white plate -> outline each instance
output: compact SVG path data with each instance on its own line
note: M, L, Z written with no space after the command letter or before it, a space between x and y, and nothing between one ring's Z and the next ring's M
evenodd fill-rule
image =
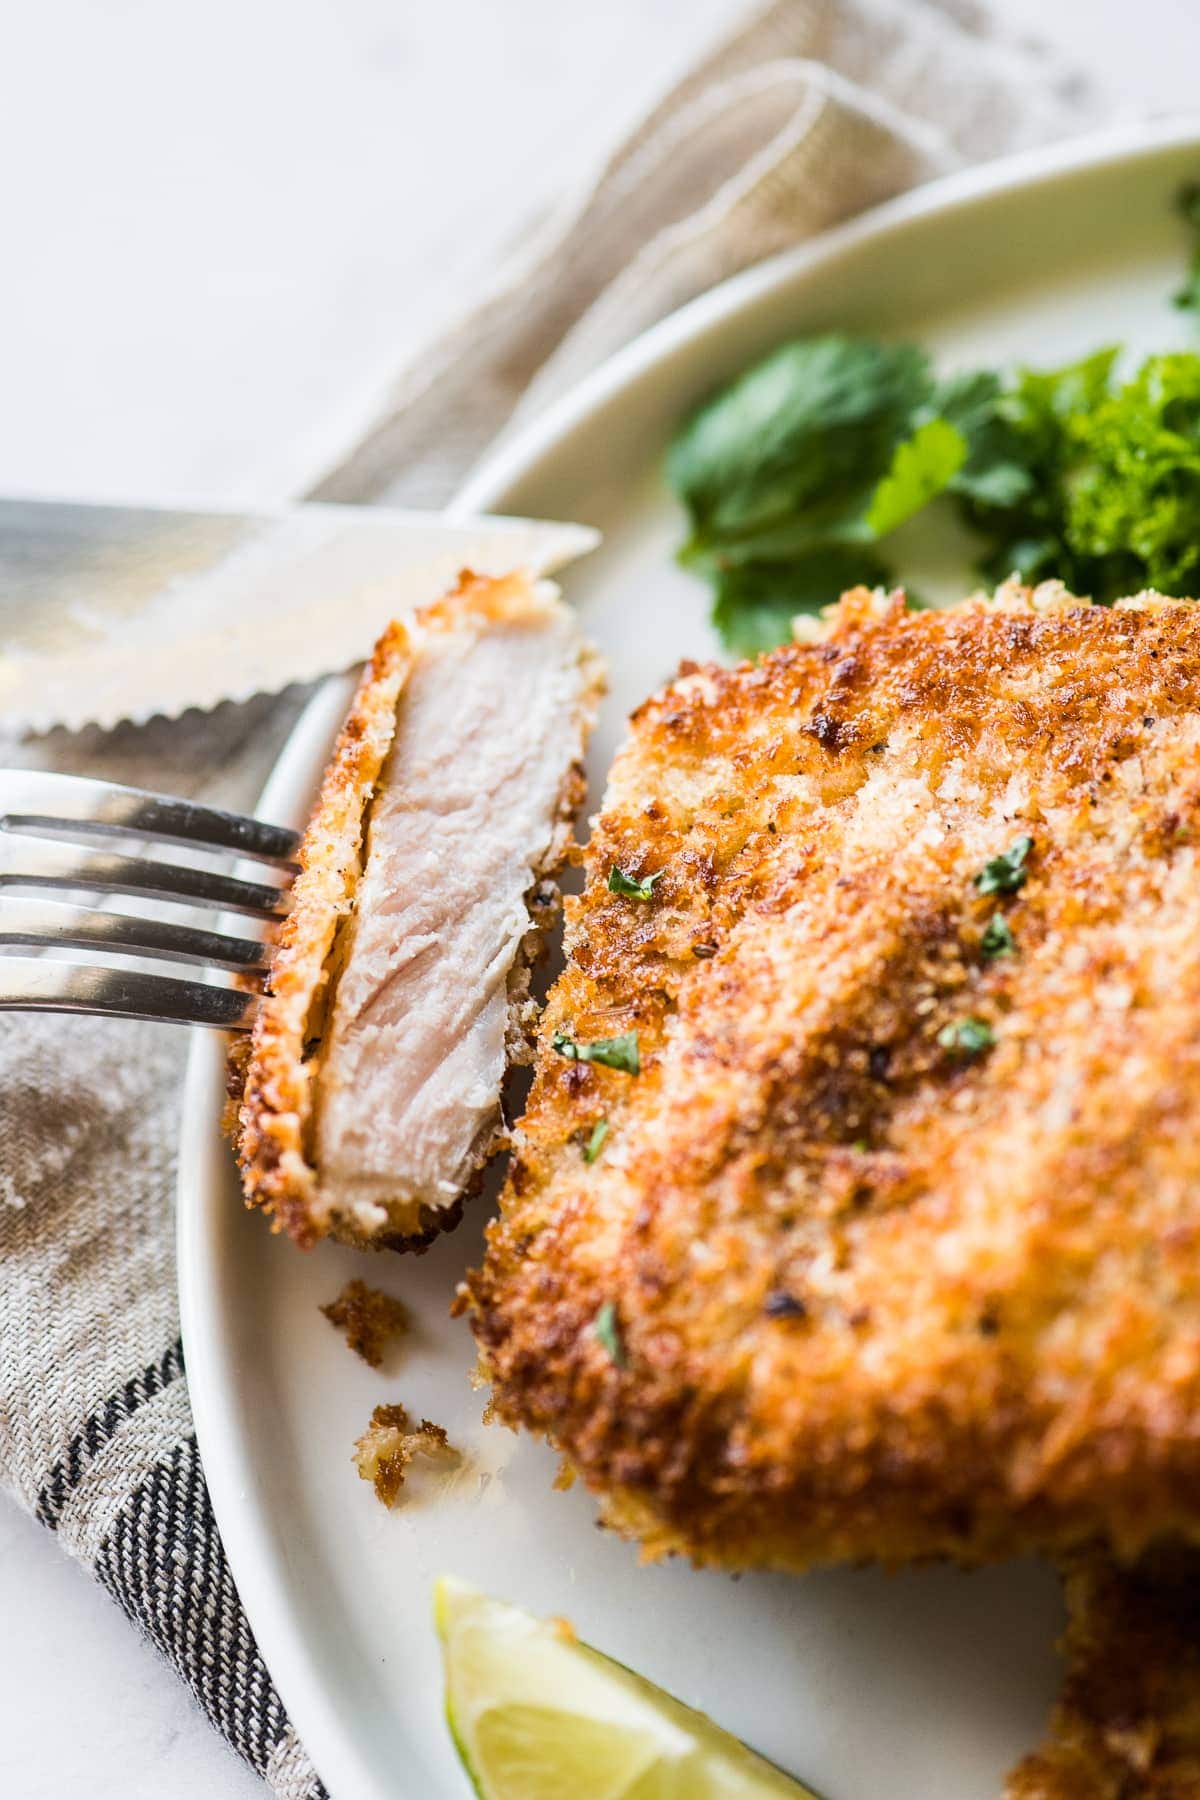
M467 1326L446 1316L455 1280L478 1255L485 1203L426 1257L366 1259L328 1245L304 1257L245 1212L218 1128L223 1078L221 1045L198 1034L190 1067L181 1153L179 1244L183 1325L193 1406L213 1502L243 1601L293 1720L338 1800L452 1799L468 1792L442 1720L440 1662L430 1617L431 1581L448 1570L540 1612L569 1613L583 1636L705 1710L835 1800L997 1800L1004 1770L1039 1737L1055 1685L1056 1583L1044 1568L1019 1564L967 1575L948 1569L730 1578L673 1565L639 1569L635 1549L595 1529L588 1495L552 1491L555 1459L544 1447L481 1424L482 1397L466 1381L474 1356ZM678 420L701 395L789 333L831 327L917 338L946 365L1052 362L1119 338L1139 351L1197 340L1195 320L1169 307L1186 249L1170 205L1178 182L1200 171L1200 128L1195 121L1111 135L944 181L724 286L649 333L538 422L473 481L461 507L582 519L605 530L605 547L568 575L567 591L611 663L612 688L591 759L598 789L628 710L685 656L712 653L702 589L671 564L681 524L660 484L661 452ZM377 1401L394 1398L446 1425L469 1465L447 1492L387 1514L350 1465L351 1446ZM420 1329L384 1374L356 1362L316 1310L352 1272L385 1285L412 1306ZM340 682L313 701L262 799L263 816L302 822L345 697Z

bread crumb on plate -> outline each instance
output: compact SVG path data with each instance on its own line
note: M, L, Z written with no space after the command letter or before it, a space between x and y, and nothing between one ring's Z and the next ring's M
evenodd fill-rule
M414 1429L408 1410L401 1404L383 1404L374 1408L368 1429L356 1442L354 1460L361 1478L372 1482L378 1499L389 1509L397 1504L411 1463L417 1455L447 1466L457 1466L460 1453L449 1444L445 1428L424 1418Z
M320 1311L333 1326L343 1332L347 1346L372 1368L381 1368L387 1344L407 1333L410 1321L406 1308L398 1299L355 1278L346 1284L336 1299L320 1307Z

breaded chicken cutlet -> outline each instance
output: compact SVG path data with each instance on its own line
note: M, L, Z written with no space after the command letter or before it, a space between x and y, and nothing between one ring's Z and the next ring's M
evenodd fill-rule
M382 636L356 694L299 851L299 869L249 1046L235 1046L230 1081L238 1103L235 1131L245 1195L304 1246L325 1235L365 1246L418 1247L456 1220L462 1195L503 1142L500 1088L508 1063L528 1059L528 963L540 933L558 913L554 875L567 853L584 782L580 762L600 690L598 666L552 586L516 574L500 581L464 576L457 590Z
M1005 1800L1196 1800L1200 1793L1200 1551L1174 1544L1157 1547L1132 1567L1122 1567L1101 1552L1080 1555L1064 1576L1069 1617L1062 1646L1066 1667L1063 1691L1054 1713L1047 1745L1014 1769L1005 1790Z
M842 598L824 638L731 669L690 667L636 713L587 852L588 888L567 910L569 965L552 992L500 1217L464 1294L501 1420L544 1434L603 1501L604 1519L647 1549L738 1568L950 1556L966 1561L1106 1539L1128 1555L1162 1534L1200 1534L1200 613L1151 595L1096 609L1050 584L923 614L861 589Z

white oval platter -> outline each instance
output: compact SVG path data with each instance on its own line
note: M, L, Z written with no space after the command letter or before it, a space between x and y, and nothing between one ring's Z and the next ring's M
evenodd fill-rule
M944 1568L731 1578L675 1564L641 1568L634 1548L594 1528L594 1505L583 1489L556 1493L551 1451L481 1422L485 1396L468 1385L473 1356L468 1328L447 1316L455 1281L478 1257L487 1200L426 1257L366 1259L328 1245L303 1256L244 1211L218 1123L223 1093L223 1046L198 1033L190 1064L181 1147L178 1243L184 1335L193 1406L212 1499L240 1592L292 1719L337 1800L455 1800L469 1791L442 1719L440 1659L429 1608L433 1578L450 1571L538 1612L568 1613L584 1637L697 1705L834 1800L997 1800L1006 1768L1039 1737L1055 1686L1059 1600L1051 1572L1031 1563L966 1573ZM788 334L830 327L918 339L946 366L1055 362L1116 339L1138 352L1195 341L1196 322L1170 308L1186 248L1171 202L1179 182L1200 172L1200 125L1194 120L1119 131L947 179L724 285L646 334L505 447L471 483L457 508L580 519L604 531L603 548L566 574L565 589L610 663L611 689L591 756L594 802L629 710L686 656L714 655L701 588L671 562L681 522L661 482L662 451L678 421L701 396ZM391 1398L445 1425L467 1462L447 1487L389 1514L351 1467L351 1446L376 1403ZM414 1336L380 1374L357 1362L316 1310L355 1272L403 1297L418 1321ZM302 823L347 695L345 681L328 683L305 713L262 798L262 816Z

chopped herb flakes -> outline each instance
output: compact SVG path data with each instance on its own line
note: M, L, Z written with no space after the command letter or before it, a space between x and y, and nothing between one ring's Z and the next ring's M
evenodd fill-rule
M607 1352L614 1365L620 1368L625 1366L627 1359L615 1303L607 1300L601 1307L596 1315L593 1325L594 1334Z
M938 1032L937 1041L942 1049L961 1059L971 1059L991 1049L995 1042L995 1035L990 1025L984 1020L969 1015L944 1027Z
M643 878L635 878L628 875L615 863L610 870L607 883L608 890L613 893L646 901L652 900L655 885L662 877L666 870L661 869Z
M610 1127L607 1119L601 1118L596 1123L583 1149L583 1159L586 1164L593 1164L599 1156L609 1132Z
M556 1029L550 1046L556 1053L571 1061L596 1063L632 1075L639 1075L641 1067L637 1031L630 1031L610 1039L601 1039L588 1044L580 1044L564 1031Z
M988 923L982 935L980 948L984 957L990 960L1014 953L1016 948L1016 941L1008 923L1002 914L996 912Z
M1005 851L990 859L974 877L974 885L981 894L1013 894L1023 886L1027 878L1026 860L1033 847L1033 838L1023 834Z

